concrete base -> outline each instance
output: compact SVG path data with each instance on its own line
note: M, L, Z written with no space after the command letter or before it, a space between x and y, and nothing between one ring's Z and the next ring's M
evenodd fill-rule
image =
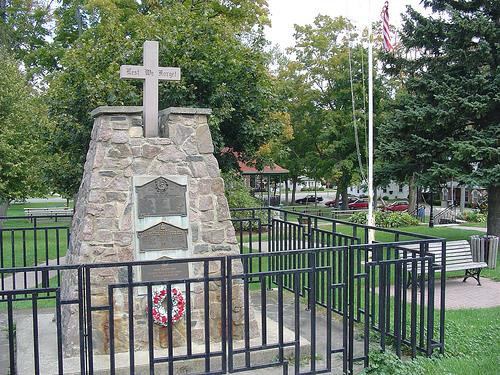
M38 318L39 334L39 343L40 373L47 375L58 374L56 326L54 319L54 314L40 314ZM19 374L34 374L34 364L33 331L32 320L28 318L16 320L17 350L17 369ZM174 365L174 374L202 373L205 368L204 358L199 359L178 361ZM251 364L260 364L277 362L278 349L269 349L251 353ZM139 375L149 374L149 351L136 351L135 356L135 373ZM94 355L94 375L100 375L109 374L109 355ZM115 355L116 375L129 374L129 353L118 353ZM80 374L79 357L71 357L63 360L65 374ZM277 321L267 318L268 335L267 339L269 344L277 342L278 333ZM301 338L301 356L308 356L310 352L310 342L304 338ZM284 342L294 341L294 333L289 329L284 327ZM216 357L211 360L211 370L221 369L221 357ZM244 355L236 355L233 366L238 367L244 366ZM167 364L157 364L154 369L160 373L168 373ZM155 358L168 356L167 349L155 350ZM205 353L204 345L193 345L193 353ZM294 349L290 347L285 349L285 358L293 357ZM211 351L221 351L221 343L211 343ZM234 349L243 348L244 344L243 339L233 343ZM174 355L185 355L185 348L174 348ZM256 346L260 344L260 337L250 340L250 346ZM261 318L257 311L255 317L260 327Z

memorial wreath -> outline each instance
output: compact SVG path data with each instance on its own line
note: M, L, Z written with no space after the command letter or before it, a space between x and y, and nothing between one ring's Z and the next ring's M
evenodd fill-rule
M168 292L166 286L153 293L152 303L153 301L152 310L152 315L154 323L164 326L168 326L168 316L167 309L164 303L167 297ZM185 299L183 293L175 287L171 287L171 299L172 303L171 320L173 324L183 317L185 310Z

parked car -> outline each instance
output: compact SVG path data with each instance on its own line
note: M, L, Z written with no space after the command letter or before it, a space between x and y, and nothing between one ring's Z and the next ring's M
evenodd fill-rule
M334 200L326 201L325 204L328 207L335 207L336 203L336 199L332 199ZM355 202L358 198L350 196L348 198L348 204L351 203ZM338 206L341 207L342 205L342 199L339 199L339 203Z
M323 197L317 196L319 197L315 197L314 195L307 195L306 197L300 198L296 200L295 199L295 203L300 204L312 203L319 202L323 201Z
M348 204L348 208L353 210L362 209L367 209L368 207L368 200L364 199L357 199L357 200L353 202Z
M383 210L390 211L407 211L409 206L409 205L408 201L404 200L400 201L396 201L384 208L386 209Z

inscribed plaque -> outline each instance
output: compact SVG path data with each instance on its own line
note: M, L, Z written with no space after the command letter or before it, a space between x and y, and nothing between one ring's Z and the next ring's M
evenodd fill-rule
M136 188L137 194L137 209L139 218L165 216L187 216L186 199L186 186L178 184L163 177L158 177L156 179Z
M187 238L188 230L180 228L170 224L162 222L156 225L139 232L138 231L139 247L139 251L151 251L174 250L188 250L188 242Z
M142 281L169 281L189 278L189 267L187 262L183 262L179 263L175 263L151 264L141 266L141 277ZM167 257L162 257L157 260L161 260L172 259Z

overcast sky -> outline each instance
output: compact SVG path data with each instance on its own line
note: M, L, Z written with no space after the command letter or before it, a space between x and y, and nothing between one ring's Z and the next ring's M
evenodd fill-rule
M294 40L293 35L294 31L293 24L303 25L312 23L315 17L320 13L331 17L344 16L350 19L358 26L362 27L367 26L370 18L374 21L380 20L380 13L385 0L371 0L372 7L372 11L369 12L368 0L268 0L269 8L271 16L272 27L266 29L267 38L274 44L279 44L281 48L292 47ZM389 0L389 6L390 22L392 25L399 26L401 22L400 14L405 11L406 5L411 5L422 12L423 8L420 4L420 0Z

